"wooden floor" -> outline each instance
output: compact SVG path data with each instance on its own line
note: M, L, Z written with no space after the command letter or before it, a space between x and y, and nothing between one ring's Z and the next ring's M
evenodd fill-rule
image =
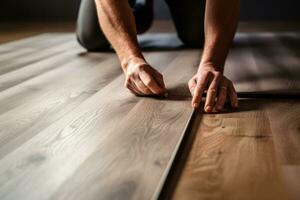
M73 34L50 33L0 45L0 199L169 199L300 199L300 174L300 31L278 31L238 32L227 63L225 74L233 80L240 95L240 109L234 112L228 109L219 114L206 114L199 110L194 112L190 105L190 97L187 87L187 80L195 73L202 51L180 48L180 42L173 33L147 34L139 38L148 61L159 70L163 72L170 95L167 99L137 98L124 89L123 84L124 78L116 56L112 52L100 53L86 53L77 43Z

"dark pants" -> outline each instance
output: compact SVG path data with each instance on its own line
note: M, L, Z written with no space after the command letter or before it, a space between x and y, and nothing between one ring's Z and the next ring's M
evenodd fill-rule
M204 41L204 22L205 0L165 0L169 7L177 32L179 38L187 47L198 48L202 48ZM77 30L76 32L79 43L85 48L90 51L104 51L109 49L110 45L100 28L98 21L95 3L95 0L82 0L77 21ZM146 1L146 6L139 6L138 4L134 4L134 0L130 0L131 7L133 8L133 12L135 19L138 32L143 32L150 28L153 18L152 0Z

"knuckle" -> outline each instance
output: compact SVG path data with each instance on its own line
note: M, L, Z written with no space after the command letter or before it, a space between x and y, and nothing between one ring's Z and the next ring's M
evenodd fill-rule
M130 86L131 82L129 78L126 78L124 85L127 87Z
M127 82L124 84L126 88L129 88L130 87L130 83L128 82Z
M215 72L215 78L219 80L221 79L222 75L222 73L220 72Z
M148 65L146 64L142 64L137 67L139 70L140 71L145 71L146 70Z
M222 73L220 72L215 72L214 75L214 77L216 81L220 81L222 78Z
M208 76L213 72L209 71L204 71L202 74L205 76Z
M150 94L152 92L147 88L145 88L145 94Z
M208 92L214 95L218 92L217 91L215 88L212 88L208 90Z
M161 94L162 92L162 90L158 90L158 91L153 92L156 94Z
M135 74L133 72L130 72L129 74L128 72L127 79L135 78L134 77Z
M152 85L153 81L152 79L146 79L145 81L145 85L148 86Z
M223 74L221 72L217 71L215 73L216 76L221 76Z
M198 89L196 90L204 90L205 85L203 84L197 84L196 88Z
M159 73L157 73L157 75L159 78L163 78L163 75Z
M163 77L164 76L160 75L155 76L159 79L157 80L163 81Z

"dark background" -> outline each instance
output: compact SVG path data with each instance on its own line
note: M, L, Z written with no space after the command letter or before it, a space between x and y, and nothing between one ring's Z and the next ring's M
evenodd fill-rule
M76 19L78 8L81 0L1 0L0 7L0 21L71 21ZM291 20L295 21L300 20L300 0L241 0L241 20L278 20L282 21L287 20ZM169 19L169 12L165 4L164 0L155 0L155 14L157 19Z

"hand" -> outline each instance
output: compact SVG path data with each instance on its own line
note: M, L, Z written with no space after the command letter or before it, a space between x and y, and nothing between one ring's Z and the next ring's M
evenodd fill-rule
M209 65L200 65L199 69L197 73L189 82L189 88L191 93L193 97L192 102L192 107L198 108L201 101L202 96L205 90L207 90L207 94L206 99L204 110L207 112L220 111L223 109L225 102L228 97L233 108L238 108L238 101L237 94L231 81L228 79L219 71L212 65L208 64Z
M162 75L156 70L149 65L144 59L140 58L132 58L125 64L127 65L123 67L126 76L125 85L130 91L136 95L141 96L162 95L166 95L166 90Z

